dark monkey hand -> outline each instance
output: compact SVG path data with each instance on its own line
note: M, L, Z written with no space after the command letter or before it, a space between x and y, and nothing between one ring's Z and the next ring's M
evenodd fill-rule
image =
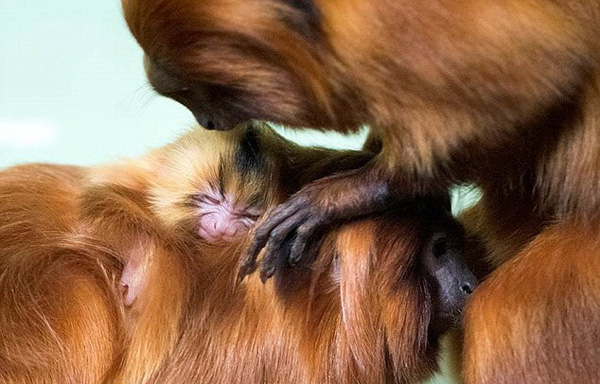
M399 190L406 193L391 193L392 184L375 169L372 163L363 167L320 179L302 188L287 201L278 206L268 214L266 219L256 227L253 240L240 269L239 280L257 269L257 258L263 247L265 251L260 268L260 274L263 282L273 276L277 265L284 261L293 266L304 260L309 260L318 246L321 237L325 229L340 222L387 210L395 206L401 205L414 197L414 191Z

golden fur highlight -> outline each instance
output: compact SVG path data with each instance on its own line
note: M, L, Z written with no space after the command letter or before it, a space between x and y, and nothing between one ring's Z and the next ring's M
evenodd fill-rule
M299 177L296 183L307 182L340 167L354 167L366 162L367 154L297 148L266 129L258 137L265 161L254 183L242 184L235 177L235 154L245 130L215 134L198 130L137 160L90 168L44 165L19 166L0 172L0 297L0 382L5 383L152 383L177 382L244 383L411 383L429 376L436 367L438 333L428 328L433 315L429 282L417 259L426 233L426 221L417 214L398 212L365 219L331 231L320 248L315 268L281 269L282 274L295 274L297 284L286 286L271 281L264 285L256 275L237 283L239 264L248 241L248 235L230 243L210 244L190 235L193 221L186 202L190 194L221 178L223 188L243 197L260 186L266 209L275 205L302 185L284 184L290 172ZM132 305L125 305L119 277L132 262L139 274L141 290Z

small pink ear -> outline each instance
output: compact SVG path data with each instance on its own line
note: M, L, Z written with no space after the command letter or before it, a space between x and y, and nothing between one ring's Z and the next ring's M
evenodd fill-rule
M145 270L141 255L135 251L129 253L129 258L123 270L120 281L120 284L124 291L123 296L124 304L129 307L134 303L142 289L145 277L144 270Z

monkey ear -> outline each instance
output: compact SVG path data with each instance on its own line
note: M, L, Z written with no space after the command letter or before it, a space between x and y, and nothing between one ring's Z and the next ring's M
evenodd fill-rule
M162 237L149 207L147 196L138 190L114 184L102 184L89 187L82 196L83 218L93 235L112 247L124 266L120 278L121 284L127 284L131 292L125 291L122 299L124 305L131 308L125 315L134 314L135 327L132 327L131 344L123 363L122 374L128 378L136 378L135 382L140 381L158 368L160 363L177 340L178 330L178 319L172 313L179 313L186 299L187 275L180 259L172 250L167 240Z
M135 190L120 185L110 184L101 184L88 187L82 195L81 202L83 223L86 223L93 237L103 239L113 250L124 266L120 281L123 291L123 298L125 306L131 306L144 287L147 256L151 254L154 248L152 215L148 209L146 196Z

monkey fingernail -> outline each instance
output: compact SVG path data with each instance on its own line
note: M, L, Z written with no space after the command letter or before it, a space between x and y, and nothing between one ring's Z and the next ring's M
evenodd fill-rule
M256 270L257 266L256 261L253 259L248 260L248 259L244 261L240 267L237 278L238 282L241 282L246 276L251 274Z
M264 285L266 283L268 279L272 277L275 271L275 267L271 266L270 267L262 269L260 275L261 281Z
M304 255L305 243L302 241L296 240L296 241L293 246L288 257L288 264L293 267L294 266L299 263L302 258L303 253Z
M238 273L236 280L236 284L240 284L249 273L247 269L242 267Z

